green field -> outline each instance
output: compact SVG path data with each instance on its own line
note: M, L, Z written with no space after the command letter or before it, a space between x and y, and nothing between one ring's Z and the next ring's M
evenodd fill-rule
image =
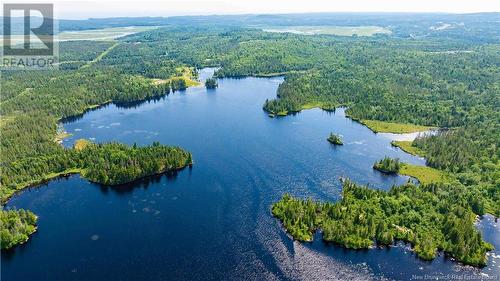
M412 124L398 123L389 122L374 120L359 120L359 122L366 126L374 132L377 133L392 133L399 134L419 132L424 132L434 128L432 127Z
M399 148L408 153L417 156L424 156L424 151L416 147L412 146L412 141L392 141L391 144L392 145Z
M62 32L58 34L58 41L83 40L111 40L136 33L150 30L158 28L157 26L131 26L127 27L108 28L91 30L75 31L70 31Z
M410 176L417 179L421 184L442 183L448 183L453 181L453 178L445 172L431 167L425 166L421 166L404 163L401 167L399 174Z
M267 32L286 33L291 33L305 35L312 35L323 34L328 35L347 36L351 36L355 35L360 36L372 36L375 34L391 34L392 31L383 27L377 26L286 26L284 27L274 27L264 28L263 30Z
M113 40L117 38L133 34L158 28L158 26L130 26L128 27L107 28L99 29L88 30L74 31L67 31L59 33L56 37L56 41L64 41L87 40L95 40L99 41L108 40ZM11 42L12 40L12 44L18 44L23 42L23 35L12 35ZM0 44L3 45L3 39L0 39Z

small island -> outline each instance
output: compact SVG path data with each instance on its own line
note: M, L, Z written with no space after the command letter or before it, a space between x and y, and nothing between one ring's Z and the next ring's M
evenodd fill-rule
M218 86L217 80L214 78L208 78L207 80L206 78L205 85L207 89L216 89Z
M331 144L336 145L343 145L343 143L339 135L337 134L330 133L330 135L327 139Z
M373 168L381 172L388 174L396 174L400 171L401 165L401 164L398 158L394 159L393 159L389 157L383 157L385 158L377 162L373 165Z

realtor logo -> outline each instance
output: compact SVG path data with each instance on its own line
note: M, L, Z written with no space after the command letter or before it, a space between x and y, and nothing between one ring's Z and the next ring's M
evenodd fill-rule
M54 20L54 9L53 4L43 3L30 4L6 3L3 8L2 69L14 69L18 70L37 69L54 69L56 65L58 50L57 42L54 38L56 31Z

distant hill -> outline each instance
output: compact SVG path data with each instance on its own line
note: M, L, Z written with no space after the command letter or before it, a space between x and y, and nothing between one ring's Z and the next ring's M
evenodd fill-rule
M59 32L130 26L199 25L249 27L258 28L276 26L379 26L391 29L393 32L392 36L417 39L431 37L437 37L495 43L500 41L498 33L500 26L500 13L447 14L441 13L309 13L307 14L258 14L236 15L192 16L157 17L136 17L130 18L126 17L114 18L92 18L85 20L57 20L59 27ZM21 34L22 30L22 18L13 18L14 33ZM3 34L3 21L0 20L0 34ZM33 18L32 22L40 22L41 18Z

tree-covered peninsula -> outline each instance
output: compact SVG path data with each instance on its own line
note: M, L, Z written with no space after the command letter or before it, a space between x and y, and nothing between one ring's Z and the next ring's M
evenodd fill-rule
M23 159L3 169L4 176L13 182L6 181L2 191L4 198L11 195L13 191L18 190L26 186L43 182L58 176L73 173L79 173L90 181L106 185L116 185L130 182L144 177L167 172L172 172L192 164L192 158L191 154L178 147L165 146L156 142L151 145L142 147L132 146L117 143L97 144L80 141L77 149L65 149L63 153L48 157ZM22 210L16 211L5 211L0 211L2 226L1 234L2 248L10 248L18 244L26 242L28 238L36 229L36 216L29 211Z
M375 163L374 162L373 168L384 173L391 174L397 174L399 171L401 167L401 163L400 163L399 159L393 159L389 157L385 157Z
M28 240L30 235L36 231L36 226L37 218L32 212L21 209L19 210L2 210L0 213L0 233L1 249L8 249L18 244L22 244Z
M141 147L135 145L131 147L126 145L117 143L99 144L89 144L76 153L77 163L77 167L81 170L84 177L94 182L109 185L117 185L133 181L137 179L157 174L174 171L185 167L192 164L192 157L190 153L178 147L173 147L162 145L155 141L152 145Z
M75 149L63 149L60 154L45 157L22 159L3 169L4 183L6 190L14 191L27 186L43 182L59 175L74 173L80 173L86 178L94 182L109 185L114 185L126 183L144 177L165 172L171 172L185 167L192 164L192 157L190 153L178 147L173 147L162 145L156 142L151 145L142 147L132 146L116 143L97 144L79 140ZM1 194L6 197L13 193Z
M422 259L431 260L435 258L439 250L443 250L461 262L475 266L486 266L486 252L492 250L492 246L483 240L481 233L474 226L476 215L482 212L471 207L475 199L467 188L452 187L446 184L414 185L409 183L401 186L396 186L386 192L358 185L347 180L343 184L342 198L339 202L333 203L299 199L286 194L272 206L272 214L279 219L289 234L295 239L302 241L311 241L315 232L321 229L323 239L352 249L370 248L375 245L392 245L396 239L411 243L416 254Z

